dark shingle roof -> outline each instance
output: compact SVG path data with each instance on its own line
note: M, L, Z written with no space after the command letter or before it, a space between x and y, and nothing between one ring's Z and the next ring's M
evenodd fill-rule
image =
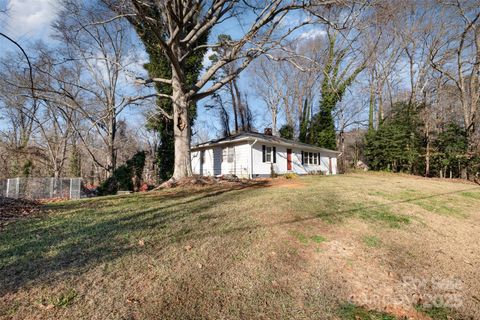
M300 142L279 137L275 136L267 135L255 132L241 132L227 137L211 140L210 141L192 146L192 149L195 149L209 146L214 146L218 144L224 144L229 142L233 142L241 140L253 140L257 139L266 142L277 144L290 145L296 147L302 147L306 148L339 153L338 151L322 148L312 145Z

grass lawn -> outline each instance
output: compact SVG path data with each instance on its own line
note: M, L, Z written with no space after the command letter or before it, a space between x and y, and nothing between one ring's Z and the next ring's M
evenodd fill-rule
M290 180L282 179L245 185L190 188L49 204L41 215L10 224L0 232L0 319L353 319L480 319L480 187L470 184L390 174L370 173L335 176L310 176Z

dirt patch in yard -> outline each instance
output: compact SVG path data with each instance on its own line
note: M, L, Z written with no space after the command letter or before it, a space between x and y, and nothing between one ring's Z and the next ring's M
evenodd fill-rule
M449 238L437 243L438 234L433 231L425 232L416 235L407 230L385 230L374 228L363 222L348 223L345 227L347 231L334 228L326 231L323 223L310 222L306 224L298 224L293 228L303 236L290 232L291 245L300 255L304 272L308 276L294 285L303 288L308 288L307 282L318 286L312 290L316 296L335 296L337 304L346 301L370 310L385 312L401 319L405 317L409 319L431 319L426 314L417 310L417 306L440 306L444 304L452 306L451 319L480 319L479 305L475 298L479 294L478 269L478 260L465 263L466 257L471 260L473 252L479 252L478 242L469 247L465 247L451 244L455 237ZM379 247L369 247L361 240L363 235L376 234L383 241ZM311 240L315 234L322 234L326 240L319 245ZM438 253L438 246L446 249L449 253ZM473 241L473 237L464 241ZM463 316L456 317L457 313ZM459 227L455 225L452 229Z
M277 178L271 179L264 179L267 183L266 187L267 186L271 187L292 188L302 188L306 187L306 184L302 182L299 178L288 179L281 177Z

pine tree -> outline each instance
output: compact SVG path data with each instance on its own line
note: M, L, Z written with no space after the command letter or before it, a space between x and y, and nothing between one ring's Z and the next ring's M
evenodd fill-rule
M434 169L438 172L440 176L445 177L448 170L449 176L456 177L461 176L461 169L467 165L468 161L467 155L468 143L467 135L464 129L458 125L450 122L446 127L444 131L439 134L437 140L434 142L437 152L434 157L436 165Z
M294 139L294 130L293 126L286 124L279 129L279 133L282 138L292 140Z
M81 177L81 156L78 148L76 144L75 143L72 147L72 151L71 153L69 170L72 177Z
M317 113L312 120L312 134L311 143L321 147L334 150L336 147L336 136L333 117L332 114L332 108L321 103L318 113Z
M365 144L365 155L370 167L375 170L385 170L397 172L401 172L418 173L422 172L423 162L419 160L423 152L423 138L420 130L421 124L419 113L421 106L416 107L403 101L394 105L392 112L379 127L377 131L370 130L367 134Z

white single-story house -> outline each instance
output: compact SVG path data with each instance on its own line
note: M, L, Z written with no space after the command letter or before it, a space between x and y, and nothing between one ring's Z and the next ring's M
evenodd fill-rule
M270 177L273 170L276 174L295 173L300 175L320 173L327 174L337 174L337 158L341 152L335 151L266 134L251 132L243 132L231 136L196 145L191 148L192 168L194 174L212 176L232 174L242 178Z

